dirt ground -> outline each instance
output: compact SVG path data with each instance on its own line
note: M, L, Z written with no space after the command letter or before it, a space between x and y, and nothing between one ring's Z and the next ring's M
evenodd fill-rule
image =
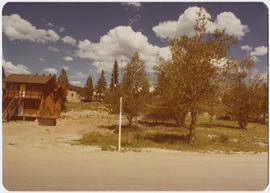
M268 153L262 153L255 154L247 153L223 154L182 152L176 151L156 149L145 149L141 152L127 152L123 153L102 151L97 147L69 145L72 141L80 138L84 133L96 130L105 124L112 124L113 120L117 123L117 119L107 119L107 123L103 121L101 126L100 118L70 113L65 115L66 119L60 119L55 127L38 126L38 122L24 122L20 121L16 122L3 123L2 128L2 175L4 187L9 190L112 190L261 190L265 189L268 183ZM92 115L95 112L87 112Z

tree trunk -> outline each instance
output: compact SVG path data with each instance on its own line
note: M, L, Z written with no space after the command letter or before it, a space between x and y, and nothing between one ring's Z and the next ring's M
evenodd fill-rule
M195 140L195 130L196 116L197 116L195 112L193 111L191 111L191 122L189 127L190 133L189 132L188 143L190 144L194 144Z
M129 124L128 122L128 126L131 126L132 124L133 116L132 115L128 115L127 113L127 117Z

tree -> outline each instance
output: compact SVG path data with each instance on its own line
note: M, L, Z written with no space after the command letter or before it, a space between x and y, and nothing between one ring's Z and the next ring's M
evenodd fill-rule
M134 117L136 117L142 112L144 108L144 104L146 103L146 97L149 92L149 83L146 71L145 70L145 66L144 62L140 60L138 52L135 52L131 59L131 61L127 63L127 64L123 70L122 88L123 104L123 112L126 116L129 122L129 125L131 125Z
M105 95L105 103L107 103L107 106L110 113L118 113L119 111L119 99L121 95L121 91L120 86L118 82L118 74L119 76L118 69L118 63L116 59L115 60L112 71L111 78L110 89L108 89Z
M59 86L61 86L63 90L62 103L62 109L64 110L66 109L65 104L68 90L69 86L68 78L65 70L63 69L65 68L63 68L59 77L58 78L57 82Z
M101 100L104 99L105 94L106 90L107 83L106 82L104 70L102 70L101 73L101 75L96 85L96 90L97 100Z
M155 67L156 77L157 77L156 82L156 86L155 90L156 96L158 99L157 103L153 109L152 114L152 116L160 117L160 118L165 120L170 118L169 117L175 119L177 126L185 126L185 119L187 112L187 108L183 105L184 103L183 93L181 91L179 81L178 73L175 69L175 64L166 61L161 58L160 61L160 65Z
M116 59L115 60L112 73L111 77L111 81L110 88L112 90L116 89L115 88L118 84L118 63Z
M85 101L90 102L92 101L93 91L94 90L93 87L92 78L93 77L89 76L86 83L84 87L84 91Z
M247 58L239 62L235 61L231 66L233 66L233 70L228 78L228 84L226 92L224 92L223 100L223 104L225 105L227 111L238 124L241 129L247 129L247 124L251 119L256 120L262 113L262 111L260 112L261 101L258 95L259 88L261 83L261 79L257 76L258 77L250 77L251 72L251 68L255 63L247 57Z
M2 66L2 80L6 77L5 74L4 68Z
M195 141L195 125L197 121L197 117L209 92L211 92L214 86L218 84L219 80L218 76L222 74L219 66L215 65L215 61L219 61L227 56L227 50L236 42L235 38L226 34L224 30L222 31L216 30L211 34L207 33L206 26L208 20L205 15L205 10L201 8L194 26L194 37L189 37L184 35L178 39L171 40L169 45L172 56L172 59L162 64L169 67L174 71L173 76L175 83L175 87L170 88L172 92L178 92L182 99L176 102L178 106L190 112L191 120L188 127L189 130L188 141L192 145ZM228 66L225 63L224 66Z

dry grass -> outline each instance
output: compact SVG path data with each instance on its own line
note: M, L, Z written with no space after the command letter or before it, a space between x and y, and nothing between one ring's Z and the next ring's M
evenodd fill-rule
M175 126L173 122L156 124L144 122L137 123L130 127L124 125L127 124L125 118L122 133L122 148L139 150L142 148L161 148L185 151L206 152L223 152L230 153L242 151L243 152L264 152L268 151L268 130L266 125L255 123L249 123L247 130L239 129L236 123L232 121L214 120L211 129L209 123L209 116L200 114L196 128L196 141L194 145L190 145L186 143L187 136L189 131L184 128L179 128ZM99 103L89 103L82 105L80 104L74 108L82 110L80 112L74 111L67 112L66 116L76 117L76 112L79 117L85 116L90 119L95 119L99 124L96 132L85 133L81 139L76 141L75 144L90 145L95 145L99 146L104 150L116 150L118 142L118 116L109 114L107 113L103 104Z

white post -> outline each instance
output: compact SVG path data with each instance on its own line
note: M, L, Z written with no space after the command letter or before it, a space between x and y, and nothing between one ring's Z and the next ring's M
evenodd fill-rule
M121 124L122 110L122 97L120 97L120 107L119 122L119 140L118 147L118 151L121 151Z

